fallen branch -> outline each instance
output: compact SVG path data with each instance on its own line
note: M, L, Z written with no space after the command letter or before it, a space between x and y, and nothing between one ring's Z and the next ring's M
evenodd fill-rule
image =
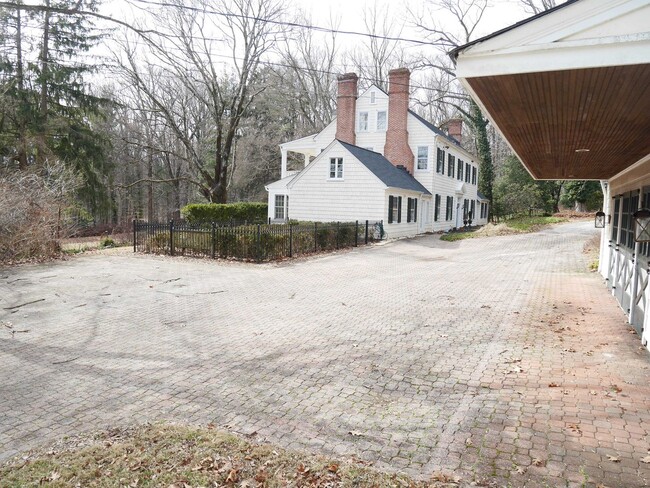
M17 305L9 307L5 307L4 310L11 310L20 308L27 305L32 304L46 300L44 299L46 298L43 298L39 299L31 301Z
M79 357L75 357L70 359L59 361L57 361L52 363L53 365L62 364L74 361L78 359L79 359Z

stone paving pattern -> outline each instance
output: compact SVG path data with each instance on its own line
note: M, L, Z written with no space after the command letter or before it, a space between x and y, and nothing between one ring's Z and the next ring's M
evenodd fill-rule
M160 419L203 424L211 423L290 448L335 455L352 455L423 478L439 471L454 470L467 482L488 480L512 486L583 486L638 487L650 485L650 464L643 463L650 447L650 358L597 273L590 273L582 245L595 231L588 222L560 225L535 234L448 242L426 236L297 261L260 265L138 255L124 249L114 254L90 254L53 264L24 266L0 270L0 412L0 460L71 433ZM11 310L5 308L40 299L45 300Z

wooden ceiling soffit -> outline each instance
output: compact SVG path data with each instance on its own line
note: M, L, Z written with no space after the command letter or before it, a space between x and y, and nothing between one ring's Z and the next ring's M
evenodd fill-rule
M507 140L534 177L541 179L608 179L650 154L650 64L634 65L468 78L467 81Z

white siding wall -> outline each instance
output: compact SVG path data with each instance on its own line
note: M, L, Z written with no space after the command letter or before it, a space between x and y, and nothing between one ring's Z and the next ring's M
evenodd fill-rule
M385 220L384 184L373 175L370 171L339 144L334 144L308 167L294 182L290 190L289 214L291 219L314 221L330 221ZM330 157L342 157L344 161L343 180L329 179Z
M374 151L383 154L386 136L386 130L377 130L377 111L385 111L388 116L388 96L380 90L373 87L371 87L357 99L356 112L357 110L356 139L356 146L373 150ZM359 132L358 118L360 112L368 112L368 131ZM371 105L371 93L375 92L375 103Z
M384 224L384 229L388 238L392 238L414 236L420 233L420 225L421 211L425 197L421 193L408 191L401 189L388 188L385 192L385 207L383 220ZM401 222L388 223L389 200L389 196L402 197ZM408 222L407 210L408 210L407 198L413 198L418 200L418 214L415 222ZM426 197L429 201L431 197Z
M319 145L321 150L323 150L335 139L336 135L336 118L334 118L332 122L328 125L318 134L314 137L314 141Z
M478 166L476 162L472 163L473 158L470 154L456 147L448 141L434 133L413 116L409 115L408 125L409 143L415 158L414 166L415 170L415 178L423 184L433 195L432 204L432 216L435 212L435 195L439 194L441 198L439 217L437 222L432 218L432 226L426 230L439 231L446 231L456 226L457 204L460 198L461 206L461 212L464 199L475 200L475 215L478 216L480 207L477 201L477 185L465 182L463 194L455 193L461 181L456 178L459 158L464 163L468 162L473 166L477 167L477 182L478 180ZM429 169L425 171L417 169L417 146L429 146ZM441 147L445 152L444 173L436 173L437 157L437 147ZM446 216L446 196L453 196L452 217L449 221L445 220ZM451 177L447 175L449 154L455 155L456 159L454 173ZM463 183L465 180L465 168L463 168ZM449 146L448 150L445 146Z

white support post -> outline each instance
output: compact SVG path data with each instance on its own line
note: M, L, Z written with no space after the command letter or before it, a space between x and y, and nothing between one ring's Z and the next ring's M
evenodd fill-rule
M283 148L281 148L281 155L282 159L281 166L281 177L282 179L286 177L287 169L287 150Z
M622 198L619 198L619 207L618 211L617 218L618 225L617 234L614 239L615 240L614 245L615 252L614 261L615 262L614 267L612 278L613 281L611 291L612 295L616 296L616 287L618 286L620 269L620 263L621 257L620 244L622 229Z
M304 167L306 167L310 162L310 155L307 153L305 153L304 156Z
M601 232L599 262L598 272L606 279L608 274L610 257L608 237L611 235L611 226L610 203L611 201L609 185L606 181L600 180L603 196L603 211L605 214L605 226Z
M638 288L638 258L640 250L640 243L635 240L634 251L632 262L632 272L630 292L630 302L629 323L632 324L635 318L636 312L636 296ZM643 202L642 196L642 192L640 189L637 208L639 211L642 207Z
M646 293L645 302L644 314L643 327L641 338L642 345L650 350L650 293ZM650 266L648 271L650 274Z

